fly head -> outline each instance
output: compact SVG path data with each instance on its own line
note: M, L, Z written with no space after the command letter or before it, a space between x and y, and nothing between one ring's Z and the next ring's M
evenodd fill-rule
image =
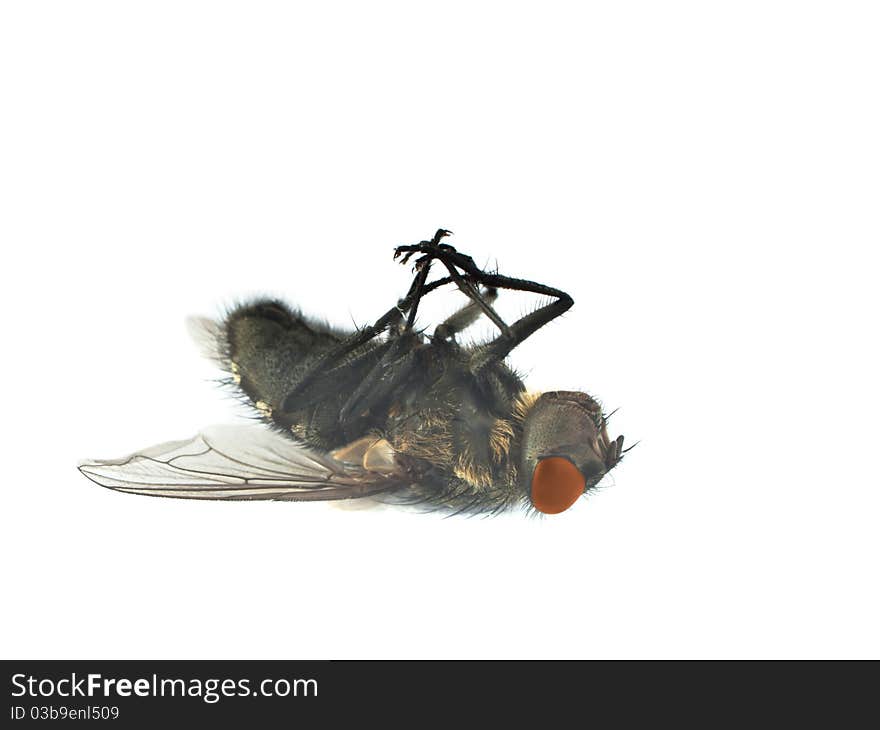
M620 461L624 436L610 441L606 428L606 419L598 403L584 392L556 391L542 394L525 416L523 427L523 444L519 474L522 488L537 511L549 514L557 514L571 507L579 497L596 484Z

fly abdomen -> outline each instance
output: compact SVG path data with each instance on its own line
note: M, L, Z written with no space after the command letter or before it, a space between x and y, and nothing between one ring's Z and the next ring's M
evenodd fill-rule
M307 369L310 362L320 356L322 352L341 341L343 335L328 327L309 320L277 301L265 300L236 308L227 315L223 329L227 342L228 365L233 377L252 400L274 410Z
M350 333L339 330L295 312L282 302L266 299L233 308L221 325L219 335L223 341L220 348L232 380L264 418L312 445L326 448L339 445L342 435L336 436L338 410L357 385L361 372L373 364L369 353L374 345L365 348L355 366L346 368L344 363L330 377L319 378L309 385L309 397L302 408L285 413L280 406L286 397L324 354L344 340Z

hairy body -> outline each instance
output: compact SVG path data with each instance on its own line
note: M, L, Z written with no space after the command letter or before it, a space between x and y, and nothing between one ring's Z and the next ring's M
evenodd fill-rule
M200 499L262 499L307 500L373 498L415 502L466 512L497 512L516 505L553 515L568 509L622 459L623 436L610 440L600 405L586 393L565 390L532 395L504 360L515 347L572 306L572 297L553 287L478 269L472 258L441 241L449 232L440 228L432 239L395 249L404 264L415 255L414 279L407 294L373 324L347 332L310 319L274 299L259 300L233 308L221 322L194 319L194 333L227 373L229 382L273 429L208 428L189 440L160 444L119 459L87 462L79 469L96 483L121 492ZM468 303L426 335L414 328L419 302L434 289L453 284L466 296ZM499 289L532 292L552 299L511 324L505 323L492 306ZM496 338L476 346L461 346L456 335L484 315L499 329ZM428 282L432 262L442 264L449 275Z
M522 498L516 486L523 418L535 397L528 394L521 379L504 362L495 362L475 375L469 368L479 347L462 347L456 341L407 333L406 349L413 356L407 377L347 426L340 423L339 413L368 373L378 364L392 342L372 340L348 355L329 375L315 379L310 386L310 396L296 411L282 412L280 404L325 353L351 337L355 332L338 330L308 318L275 300L261 300L233 309L220 329L221 363L262 419L284 433L321 452L339 450L364 438L387 441L415 479L409 496L432 502L466 504L469 500L488 509L503 507Z

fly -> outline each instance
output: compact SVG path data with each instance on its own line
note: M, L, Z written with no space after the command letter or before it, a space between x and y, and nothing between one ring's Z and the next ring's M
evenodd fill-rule
M191 329L205 351L226 372L227 379L266 425L214 426L189 439L148 448L121 459L84 462L79 468L92 481L120 492L170 497L230 500L330 500L363 498L428 506L460 513L496 513L520 506L549 514L562 513L596 485L623 458L623 435L611 440L607 432L608 417L594 398L578 391L531 392L504 361L515 347L571 307L573 298L556 288L479 269L474 260L443 241L451 232L441 228L431 239L395 248L394 258L406 264L414 258L414 279L406 295L372 325L349 332L316 322L276 300L262 299L235 308L221 321L191 319ZM433 291L449 285L457 287L469 301L427 335L414 327L420 302ZM508 325L492 307L501 289L542 294L552 301ZM498 335L488 342L465 347L457 336L483 315L498 328ZM444 275L429 282L432 265L445 269Z

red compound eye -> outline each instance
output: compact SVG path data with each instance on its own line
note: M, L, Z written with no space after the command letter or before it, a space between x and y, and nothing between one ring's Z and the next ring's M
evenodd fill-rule
M531 488L531 501L536 509L547 514L558 514L571 507L584 492L585 484L585 478L574 464L562 457L547 457L538 462L533 474Z

